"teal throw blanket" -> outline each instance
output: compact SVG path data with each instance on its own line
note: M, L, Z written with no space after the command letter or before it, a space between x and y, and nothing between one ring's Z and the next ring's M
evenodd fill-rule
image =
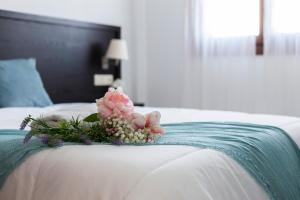
M238 123L199 122L198 122L186 123L166 124L162 126L166 129L166 135L159 139L156 143L150 145L185 145L217 150L226 154L238 162L261 186L266 192L272 200L300 200L300 151L298 147L290 137L282 130L276 127L250 124ZM22 142L26 132L14 130L0 130L0 189L3 184L10 173L28 157L33 154L47 148L36 139L34 139L24 146Z

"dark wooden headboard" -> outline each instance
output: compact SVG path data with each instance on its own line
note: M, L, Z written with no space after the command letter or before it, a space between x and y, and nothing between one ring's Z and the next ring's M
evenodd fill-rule
M111 38L120 38L121 32L120 27L111 26L87 23L69 20L6 11L0 10L0 59L32 58L36 58L38 71L39 71L43 80L46 89L54 103L79 102L91 102L103 95L108 87L95 87L93 84L93 74L113 74L116 79L120 74L120 66L115 67L111 66L108 70L103 70L101 60L107 49Z

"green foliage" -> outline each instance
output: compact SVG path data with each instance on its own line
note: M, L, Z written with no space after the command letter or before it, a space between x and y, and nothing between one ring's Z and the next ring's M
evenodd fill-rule
M98 116L94 114L89 116L83 121L79 120L79 118L72 118L71 120L59 119L54 125L53 121L42 118L35 119L30 116L29 115L28 120L30 119L31 123L30 125L32 134L39 137L41 135L47 135L49 139L48 144L49 146L53 146L54 141L58 140L62 140L66 142L71 142L82 143L86 142L82 139L88 139L95 142L113 142L105 133L104 127L103 129L97 121L100 119L95 120L95 116Z
M130 121L124 118L113 117L105 118L98 118L97 112L87 117L82 121L78 117L67 120L55 115L47 117L33 118L29 116L22 121L21 128L25 128L28 123L31 128L27 138L24 139L25 144L33 136L40 138L42 142L51 147L60 146L65 142L92 144L92 142L122 144L140 144L150 142L155 140L155 135L151 135L147 128L135 130L132 126Z
M90 115L83 119L84 122L95 122L99 121L98 114L99 113L94 113Z

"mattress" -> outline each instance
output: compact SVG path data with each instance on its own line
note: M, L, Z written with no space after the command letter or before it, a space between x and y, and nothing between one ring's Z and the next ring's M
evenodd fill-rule
M223 153L212 150L186 146L144 146L140 147L100 145L88 146L76 145L78 146L65 146L61 148L45 150L32 156L28 159L10 175L0 193L0 200L71 200L128 199L132 200L139 199L170 199L174 200L179 199L223 200L258 199L263 200L268 199L267 195L251 176L235 161ZM192 122L196 121L235 122L242 122L276 126L285 130L300 147L300 118L270 115L262 115L232 112L196 110L192 109L162 108L137 107L135 111L143 113L156 110L160 111L162 115L161 123ZM58 114L70 119L73 115L83 117L97 110L95 104L59 104L44 108L6 108L0 109L0 128L8 129L18 127L23 118L30 114L35 117L42 115Z

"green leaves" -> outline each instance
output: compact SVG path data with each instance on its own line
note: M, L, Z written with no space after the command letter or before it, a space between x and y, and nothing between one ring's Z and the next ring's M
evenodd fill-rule
M59 128L66 129L70 128L70 123L66 120L61 120L59 123Z
M83 119L84 122L90 122L88 123L95 122L99 121L98 114L99 113L94 113L90 115Z

